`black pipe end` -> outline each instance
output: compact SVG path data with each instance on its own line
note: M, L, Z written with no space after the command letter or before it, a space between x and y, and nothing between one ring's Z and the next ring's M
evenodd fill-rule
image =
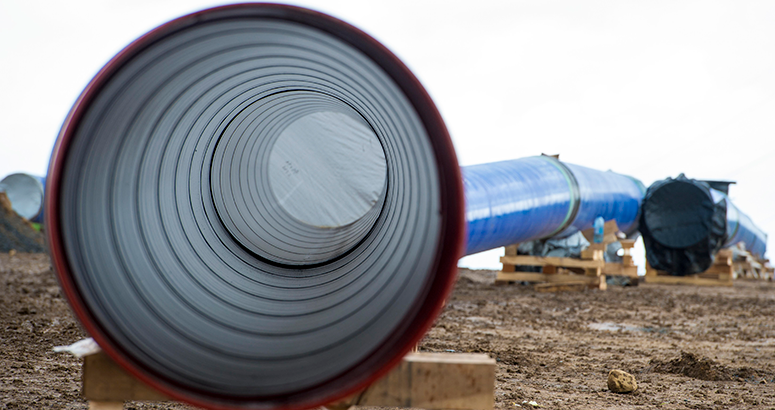
M726 233L726 205L724 201L715 203L708 184L700 181L689 179L682 174L674 179L670 178L651 184L644 197L640 222L640 229L644 239L648 262L653 268L681 276L703 272L711 266L716 253L722 246Z
M682 249L690 247L707 238L710 232L710 227L713 211L713 201L707 189L689 180L676 179L659 185L649 189L649 200L643 202L643 220L654 240L667 247L677 249Z

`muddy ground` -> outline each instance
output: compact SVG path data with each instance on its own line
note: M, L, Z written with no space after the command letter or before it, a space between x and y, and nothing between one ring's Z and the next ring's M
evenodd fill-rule
M462 270L456 289L441 317L420 346L424 351L484 352L497 359L496 407L502 409L533 408L531 402L544 409L614 409L647 408L686 409L775 409L775 284L737 281L733 288L653 285L571 293L538 293L523 285L493 286L494 272ZM74 320L60 292L45 254L0 254L0 344L0 409L83 409L88 406L80 397L80 361L66 354L52 353L52 346L72 343L86 336ZM640 388L633 394L614 394L606 388L606 376L612 368L634 373ZM166 403L127 403L126 408L187 408L181 405Z

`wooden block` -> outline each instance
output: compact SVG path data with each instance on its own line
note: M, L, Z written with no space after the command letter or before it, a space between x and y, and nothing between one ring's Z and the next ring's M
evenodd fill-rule
M497 272L496 281L507 282L548 282L552 283L571 282L581 281L586 283L595 285L599 283L601 277L593 276L589 276L573 274L560 274L560 273L548 275L542 273L520 272Z
M603 267L597 267L595 268L585 268L585 276L598 277L604 274L601 272L603 271Z
M608 241L608 243L616 242L618 240L615 235L620 231L618 226L615 220L610 220L604 223L604 243ZM590 228L583 231L582 230L582 234L588 242L593 243L594 235L594 228Z
M603 240L603 244L607 245L618 241L619 240L615 233L612 233L604 235Z
M729 280L720 280L716 279L702 278L696 275L686 276L655 275L647 275L643 278L646 283L664 284L681 284L686 285L709 286L733 286L733 281Z
M532 287L539 292L551 292L574 291L580 291L587 288L591 285L586 282L575 281L575 282L544 283L537 284Z
M127 373L103 352L84 357L82 395L88 400L96 402L121 402L128 400L167 401L169 398L154 390Z
M552 265L544 265L542 268L542 273L547 274L556 274L557 272L557 267Z
M599 282L596 284L591 285L590 288L595 289L603 290L607 290L607 283L605 275L601 275L597 277Z
M623 239L619 241L622 247L625 250L626 254L628 250L633 248L636 241L632 240Z
M594 244L594 243L585 249L581 251L580 258L583 260L604 260L604 252L606 245L601 243L602 244Z
M403 360L401 364L384 378L378 381L363 392L331 407L345 405L411 407L430 409L491 410L494 405L495 373L495 360L484 354L442 353L410 353ZM101 352L84 358L82 395L90 402L90 410L122 410L124 401L168 401L167 397L151 389L127 373Z
M502 271L509 272L516 272L516 268L514 265L504 264L503 263L502 270Z
M729 274L719 274L718 276L718 280L724 282L729 282L731 285L733 280L733 276L730 272Z
M581 274L577 272L571 269L581 269L579 268L570 268L556 267L556 272L554 273L570 275L571 274Z
M518 244L514 244L505 247L505 256L517 256Z
M485 354L443 353L413 353L406 356L400 365L385 377L378 381L361 393L326 407L340 409L352 406L408 407L427 409L490 410L494 407L495 371L496 361Z
M598 268L602 268L605 263L603 260L582 260L570 258L554 257L544 257L520 255L521 256L505 256L500 258L501 263L505 264L529 266L537 266L552 265L560 267Z
M730 264L729 266L725 265L712 265L711 267L704 272L702 273L715 274L723 274L732 275L733 273L733 268Z
M580 259L585 260L593 260L594 258L595 252L596 251L588 248L583 250L582 250L580 254Z
M585 249L590 250L595 250L604 251L606 247L607 246L603 243L590 243L590 245Z
M637 271L637 266L630 266L620 263L606 263L601 272L606 275L612 275L621 276L636 277L638 276Z
M728 249L721 249L716 255L714 261L714 265L732 265L732 251Z
M90 401L88 409L91 410L123 410L123 402L114 402L94 401Z

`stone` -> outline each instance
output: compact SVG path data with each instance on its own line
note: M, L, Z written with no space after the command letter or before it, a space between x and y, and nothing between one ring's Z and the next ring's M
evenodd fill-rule
M638 386L635 378L632 374L619 370L610 370L607 381L609 390L616 393L630 393L636 390Z

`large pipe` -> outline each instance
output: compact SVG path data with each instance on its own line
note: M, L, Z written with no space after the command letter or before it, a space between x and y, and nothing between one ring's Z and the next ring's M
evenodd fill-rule
M44 203L45 177L36 176L25 173L15 173L7 176L0 180L0 191L4 191L8 197L14 211L19 215L28 220L33 222L42 223L44 215L43 209Z
M139 38L113 58L86 87L67 117L53 151L46 194L47 233L53 263L63 291L85 329L117 364L170 397L206 408L304 409L325 404L362 389L394 367L432 325L453 285L464 240L464 199L460 170L449 134L431 98L406 66L374 39L344 22L313 11L284 5L242 4L205 10L170 22ZM341 195L359 202L352 208L342 206ZM358 172L368 167L366 181Z
M615 220L622 231L628 234L636 233L640 202L645 189L641 182L633 178L609 171L604 172L577 165L561 162L549 155L466 167L462 169L466 200L467 242L466 255L516 243L552 237L563 237L591 227L598 215L605 220Z
M746 250L758 258L765 258L767 235L753 223L751 219L734 205L726 193L714 188L707 182L690 179L681 174L676 179L670 178L656 182L648 188L642 204L641 230L649 264L656 269L665 271L675 275L686 275L703 272L712 265L715 254L722 248L743 244Z

